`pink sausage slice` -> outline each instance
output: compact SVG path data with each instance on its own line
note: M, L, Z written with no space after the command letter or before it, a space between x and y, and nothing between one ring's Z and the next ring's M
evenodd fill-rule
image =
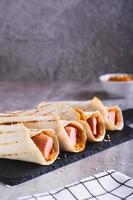
M75 127L67 126L66 125L65 129L67 133L70 138L71 142L72 140L73 145L76 145L77 141L77 132L78 132L76 128Z
M33 138L32 136L32 139L38 148L39 148L45 159L48 159L48 157L53 147L53 139L50 137L42 133L37 135L36 134Z
M114 123L112 124L115 124L116 116L115 111L109 111L108 114L109 119Z
M90 127L93 134L96 135L97 135L97 121L96 117L90 117L90 119L89 117L87 121Z

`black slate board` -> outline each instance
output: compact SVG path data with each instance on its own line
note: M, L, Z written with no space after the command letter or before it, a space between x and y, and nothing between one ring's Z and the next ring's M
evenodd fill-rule
M52 165L48 166L39 166L41 165L26 162L3 159L0 159L0 181L3 182L8 185L16 185L34 178L52 171L56 169L74 162L99 152L109 148L115 145L119 144L128 140L133 139L133 129L127 125L130 123L133 123L133 109L129 109L124 111L123 110L123 114L125 123L124 129L121 131L115 131L115 133L111 133L109 132L106 134L110 134L111 142L104 141L100 143L91 143L87 142L86 147L84 151L77 154L73 153L69 153L65 152L60 154L60 159L56 160Z

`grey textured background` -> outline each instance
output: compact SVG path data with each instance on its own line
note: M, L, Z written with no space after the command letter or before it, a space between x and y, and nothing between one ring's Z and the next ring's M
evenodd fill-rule
M72 80L89 81L96 80L99 74L110 72L133 72L133 0L0 0L0 80Z

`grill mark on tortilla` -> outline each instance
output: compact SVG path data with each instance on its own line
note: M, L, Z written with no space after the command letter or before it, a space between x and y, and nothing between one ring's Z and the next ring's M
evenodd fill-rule
M1 143L0 144L1 146L6 145L10 145L15 144L20 142L16 141L15 141L13 142Z
M0 117L9 117L16 116L16 114L7 114L3 115L5 114L1 115L0 113Z
M53 109L55 110L50 111L47 113L43 114L43 116L48 115L57 110L58 109ZM63 112L62 112L58 115L63 115L64 114L69 113L69 111L65 111Z
M52 120L54 119L48 119L50 120L46 120L40 121L41 120L33 121L26 121L21 123L29 123L42 122L52 122L53 121L54 122L58 120L56 119Z
M40 106L45 107L53 104L51 103L44 103Z
M29 152L24 152L20 153L18 154L19 153L7 154L0 154L0 156L7 157L8 156L12 157L10 156L20 156L22 154L27 154Z
M60 116L61 116L68 113L68 114L72 114L75 113L73 114L77 117L76 118L78 117L78 113L73 112L73 113L69 113L69 111L65 111L60 114Z
M37 110L32 111L32 113L36 113L40 110L35 109Z
M23 120L19 121L15 120L10 122L10 120L7 122L1 122L0 120L0 125L8 125L21 124L29 122L29 123L40 122L54 121L58 120L56 119L48 119L44 120L43 118L43 120L37 119L39 120L36 119L34 120L29 120L21 121Z
M18 133L19 130L14 131L16 130L11 130L4 132L0 132L0 135L5 134L10 134L13 133L11 134Z
M56 111L58 109L53 109L55 110L52 110L48 112L43 114L43 116L50 115L51 113ZM38 111L38 112L42 112L40 111L42 110Z
M2 122L4 123L0 123L2 125L12 125L19 124L23 124L20 122Z
M11 156L17 156L19 154L15 153L13 154L2 154L0 155L4 157Z
M19 132L21 133L21 131L25 131L19 128L16 130L15 131L13 127L13 129L8 129L7 131L6 127L6 125L4 129L4 127L2 127L2 131L0 131L0 135L5 134L5 135L8 134L15 134ZM20 125L22 124L18 124L16 125ZM2 126L4 126L3 124ZM5 130L6 128L6 132Z
M65 111L60 114L60 115L64 114L69 113L69 111Z

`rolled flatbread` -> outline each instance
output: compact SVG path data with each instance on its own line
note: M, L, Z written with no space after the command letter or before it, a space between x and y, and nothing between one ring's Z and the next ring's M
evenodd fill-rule
M56 159L59 153L59 145L57 137L54 131L49 129L41 130L29 130L25 127L22 125L16 124L18 125L0 125L0 158L2 158L18 160L24 161L37 163L43 165L48 165L54 162ZM43 150L45 149L41 147L44 147L44 142L45 142L45 147L46 151ZM41 144L39 143L40 141L40 136L41 138ZM37 138L39 142L37 144Z
M104 120L107 131L108 130L114 131L115 130L122 130L123 126L124 126L123 117L121 109L117 106L113 105L115 106L105 107L103 104L97 97L95 97L91 100L87 101L67 101L61 102L75 109L80 109L86 112L88 112L99 111L101 114ZM45 102L41 102L38 106L39 110L40 109L44 106L42 105L47 103Z
M80 110L83 121L82 119L81 122L84 127L85 128L88 140L92 142L98 142L103 141L104 138L106 133L105 124L102 116L99 111L89 112L84 112Z
M63 120L68 120L72 119L75 120L79 120L80 118L80 116L78 112L76 112L76 110L69 106L64 104L65 103L55 103L53 104L49 103L45 103L41 108L40 110L39 108L23 111L25 110L21 110L12 112L0 113L0 117L7 117L24 116L50 116L48 115L57 116L61 116L59 117Z
M124 125L122 112L120 108L119 107L114 105L115 106L105 107L100 100L96 97L95 97L90 101L88 103L88 107L87 105L82 108L83 109L86 111L91 111L98 110L101 114L103 117L105 124L107 130L113 131L118 130L122 130Z
M122 130L124 126L122 111L121 111L120 107L119 107L115 105L115 106L106 107L106 108L108 112L108 114L105 120L106 124L107 131L108 130Z
M50 116L20 116L18 117L0 117L0 124L14 124L21 123L25 126L30 129L54 129L56 134L58 138L61 149L66 151L73 152L78 152L82 151L85 147L87 137L86 134L85 130L82 125L78 122L74 121L70 121L60 120L56 117L57 118Z

